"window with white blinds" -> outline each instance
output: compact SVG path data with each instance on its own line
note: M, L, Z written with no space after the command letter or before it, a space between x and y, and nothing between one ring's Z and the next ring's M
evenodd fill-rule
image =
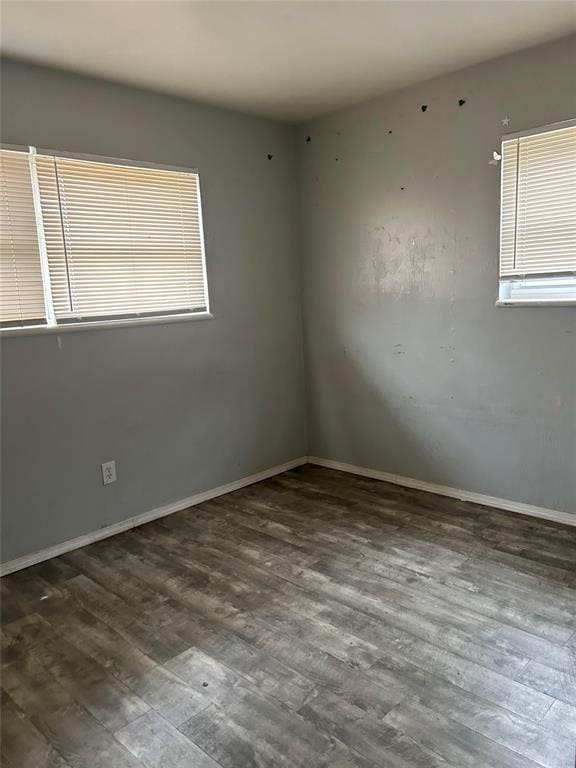
M548 303L556 301L572 301L576 295L576 120L504 139L502 145L500 255L501 302L523 301Z
M2 264L15 275L2 291L1 321L4 326L36 321L51 325L208 313L208 304L198 175L192 172L131 165L124 161L77 158L37 153L32 149L27 152L1 150L8 160L2 166L2 212L8 211L2 222ZM31 293L32 285L36 290L34 307Z

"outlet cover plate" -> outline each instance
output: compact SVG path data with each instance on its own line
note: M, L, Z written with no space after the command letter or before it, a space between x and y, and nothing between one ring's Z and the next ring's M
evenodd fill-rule
M109 461L101 464L102 478L103 485L107 485L116 482L117 477L116 473L116 469L115 460Z

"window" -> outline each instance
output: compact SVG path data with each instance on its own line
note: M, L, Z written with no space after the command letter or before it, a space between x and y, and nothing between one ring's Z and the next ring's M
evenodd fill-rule
M520 135L505 137L502 143L500 255L500 289L499 304L576 304L576 120L550 126Z
M198 174L191 172L150 167L106 159L85 159L40 153L31 148L27 150L0 149L0 320L2 327L61 326L90 322L131 320L151 317L186 316L208 313L208 307Z

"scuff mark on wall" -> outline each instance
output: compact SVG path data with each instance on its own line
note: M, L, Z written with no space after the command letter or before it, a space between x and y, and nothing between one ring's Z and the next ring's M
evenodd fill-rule
M415 293L423 293L433 294L437 273L435 269L436 253L438 243L430 227L424 235L416 232L409 236L402 238L388 227L373 227L371 239L370 273L369 282L373 292L378 296L385 295L393 295L397 296Z
M386 266L382 238L378 237L374 242L373 247L373 253L371 261L373 285L376 293L379 297L383 292L383 284L386 277Z
M418 238L414 236L410 244L409 260L410 262L410 270L413 289L421 286L426 281L426 273L431 267L430 262L435 260L435 256L432 252L435 247L435 243L431 240L426 241L424 238Z

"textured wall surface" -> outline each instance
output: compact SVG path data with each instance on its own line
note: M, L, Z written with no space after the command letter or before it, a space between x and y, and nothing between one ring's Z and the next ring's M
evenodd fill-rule
M496 308L498 273L499 168L487 164L502 135L576 116L576 41L573 37L455 73L344 111L302 127L297 141L300 149L306 341L310 411L309 454L576 514L576 308Z
M305 454L306 448L300 293L298 265L293 133L292 128L133 89L8 61L2 67L2 141L9 143L128 158L198 168L201 176L208 276L214 320L60 334L31 336L2 339L3 401L3 557L10 560ZM102 487L100 463L116 458L119 482Z

